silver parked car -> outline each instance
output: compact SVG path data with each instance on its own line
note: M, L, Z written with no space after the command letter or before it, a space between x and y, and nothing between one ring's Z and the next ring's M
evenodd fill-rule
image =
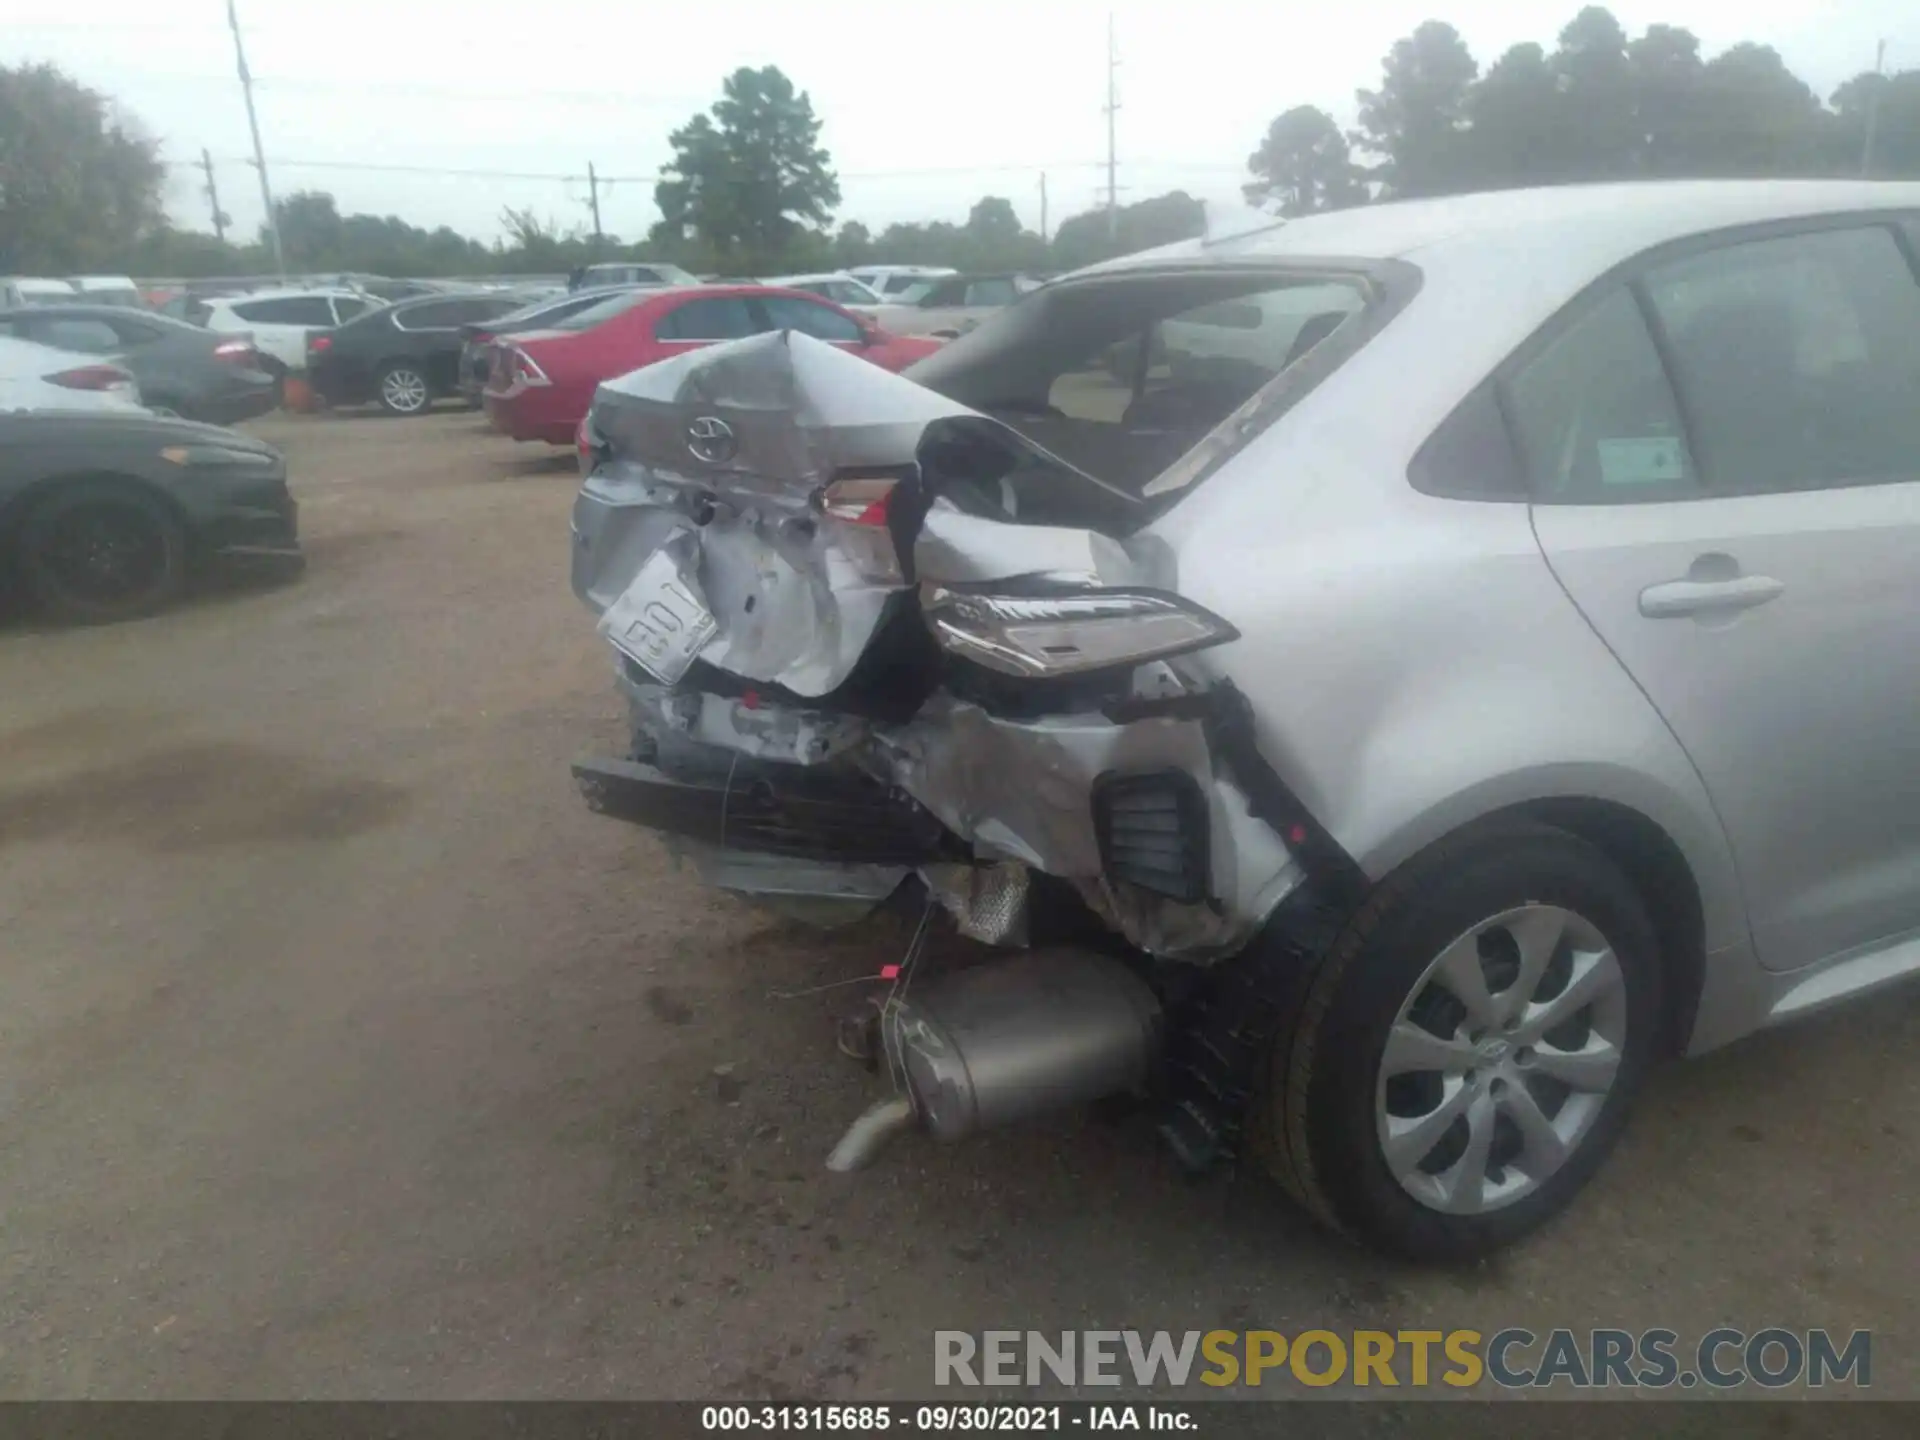
M897 378L801 335L766 335L672 359L604 386L588 421L594 465L575 508L574 582L612 643L634 721L631 753L575 767L594 808L661 831L715 883L743 894L864 906L909 883L1004 956L937 974L910 952L870 1027L894 1083L831 1157L851 1169L910 1126L944 1137L1125 1088L1155 1095L1166 1135L1189 1162L1250 1154L1326 1223L1413 1257L1467 1257L1509 1242L1563 1208L1605 1159L1649 1067L1883 987L1920 966L1920 184L1688 182L1502 193L1368 207L1133 256L1050 283Z

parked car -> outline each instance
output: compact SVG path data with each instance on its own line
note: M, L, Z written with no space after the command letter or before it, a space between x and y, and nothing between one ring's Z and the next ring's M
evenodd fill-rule
M568 288L574 290L605 288L614 286L683 285L698 283L693 275L680 267L662 262L633 263L629 262L608 262L577 268L569 277Z
M72 303L78 299L78 292L66 281L38 277L12 276L0 280L0 308L13 308L42 303Z
M535 440L557 445L575 444L577 428L600 382L670 356L730 338L790 329L851 353L885 370L897 370L932 352L937 344L898 337L817 296L759 285L634 291L609 298L543 330L522 333L496 341L484 403L493 426L517 440Z
M847 273L858 282L873 290L889 303L899 302L910 289L923 282L948 277L959 273L952 268L914 265L868 265L851 268Z
M0 412L0 570L44 611L64 621L97 622L127 619L155 611L177 598L199 571L237 565L285 572L299 565L296 506L287 489L284 459L274 447L239 432L130 410L122 413Z
M463 325L491 320L518 307L516 298L507 292L479 292L408 300L373 311L335 330L310 337L306 358L310 384L327 404L338 406L375 402L391 414L411 415L425 412L436 398L458 394Z
M1039 283L1023 275L954 276L913 284L898 295L898 303L911 309L896 323L901 333L951 338L967 332L991 315L1037 287Z
M87 304L120 306L136 309L146 308L141 292L129 276L77 276L69 278L69 282L82 300Z
M198 301L188 317L216 332L249 335L276 375L303 370L307 362L307 340L315 333L334 328L384 305L375 297L342 287L329 289L260 291L237 296L215 296Z
M760 283L819 295L855 312L877 317L887 307L887 302L873 289L843 272L822 273L764 278Z
M463 325L458 390L472 408L479 408L491 368L493 343L496 338L544 328L597 304L612 296L631 292L638 287L619 286L569 292L535 299L493 319Z
M861 1118L829 1163L857 1167L890 1135L918 1125L944 1137L1077 1097L1157 1087L1166 1136L1196 1166L1239 1152L1270 1171L1319 1219L1403 1255L1458 1259L1504 1246L1565 1208L1604 1161L1653 1062L1700 1051L1920 975L1913 732L1920 706L1920 184L1766 181L1572 187L1372 205L1221 241L1180 243L1064 277L893 379L801 342L740 341L605 385L590 417L595 464L574 508L573 582L618 650L634 725L630 752L575 771L595 808L680 838L729 889L876 900L912 873L967 934L1015 948L1024 934L1096 933L1100 943L901 979L876 1042L905 1089ZM1121 381L1104 361L1114 344L1186 327L1211 306L1344 290L1317 342L1273 325L1271 349L1142 366Z
M123 365L137 379L142 401L150 410L218 424L232 424L269 412L279 404L279 382L268 371L250 336L221 334L160 314L123 306L83 305L46 305L0 312L0 333Z
M0 412L35 410L107 410L144 411L135 377L124 367L89 355L62 350L0 333Z

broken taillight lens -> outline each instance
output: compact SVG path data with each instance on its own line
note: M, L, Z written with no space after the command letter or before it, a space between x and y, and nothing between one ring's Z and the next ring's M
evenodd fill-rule
M545 386L550 384L549 378L538 364L529 354L519 347L509 347L509 373L513 383L530 386Z
M837 480L827 485L819 496L821 513L830 524L836 541L866 578L882 583L899 584L904 577L890 525L890 507L900 482L894 478L869 477Z
M1178 596L1156 591L1107 589L1034 596L978 593L930 585L923 588L922 608L933 634L945 650L994 671L1022 678L1053 678L1132 666L1239 638L1237 630L1227 622Z

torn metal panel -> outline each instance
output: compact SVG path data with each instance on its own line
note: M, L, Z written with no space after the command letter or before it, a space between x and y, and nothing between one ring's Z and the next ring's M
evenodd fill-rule
M628 698L633 725L657 743L671 747L676 739L690 744L713 747L742 755L797 765L816 765L846 753L868 736L868 724L857 716L765 703L750 704L741 699L641 682L623 674L618 682Z
M1250 935L1299 878L1291 854L1271 828L1248 813L1247 796L1231 778L1215 771L1204 726L1199 719L1164 716L1117 724L1098 714L1026 720L1005 719L940 694L907 726L876 731L874 753L884 759L884 773L971 845L978 857L1017 861L1075 882L1093 907L1135 944L1155 955L1206 960L1232 951ZM1107 879L1091 801L1094 784L1105 773L1182 770L1198 784L1207 801L1210 900L1187 906Z
M851 923L867 915L896 889L911 871L902 866L834 862L772 855L680 839L673 843L673 850L691 863L705 884L753 900L811 925L830 926Z
M712 615L714 633L697 654L704 663L805 696L826 695L848 678L905 582L896 566L875 563L873 534L858 535L819 514L815 497L837 472L895 466L905 474L927 422L965 408L823 342L784 331L676 357L609 382L597 396L592 420L610 455L585 482L574 509L573 588L594 610L604 613L635 585L649 559L665 546L686 547L680 575Z
M1089 530L1055 526L1017 525L963 513L946 500L936 500L930 507L914 546L915 572L921 580L960 584L1044 575L1054 579L1088 585L1121 586L1147 582L1121 543Z

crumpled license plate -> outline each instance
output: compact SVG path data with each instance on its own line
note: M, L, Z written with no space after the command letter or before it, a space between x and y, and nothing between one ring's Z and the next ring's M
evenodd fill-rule
M606 609L597 628L610 642L665 685L674 685L717 632L717 622L691 586L685 582L677 560L665 547L647 560L626 590Z

